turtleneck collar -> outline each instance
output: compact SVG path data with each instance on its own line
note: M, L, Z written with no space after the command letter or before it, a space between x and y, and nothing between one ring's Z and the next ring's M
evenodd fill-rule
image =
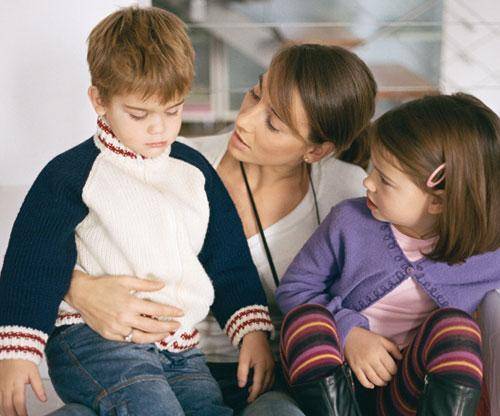
M150 158L145 157L135 152L126 146L116 137L105 117L99 116L97 120L97 130L94 139L95 144L100 150L114 155L117 160L121 160L126 163L127 159L135 164L140 161L140 165L146 164L151 167L157 166L160 168L164 165L165 161L169 156L171 147L167 148L163 153L156 157Z
M99 116L97 120L97 128L96 137L100 143L112 152L119 155L133 159L137 159L138 157L142 157L126 147L122 144L114 134L110 126L106 121L104 117Z
M97 127L96 138L100 143L103 146L110 151L118 155L122 156L126 158L135 159L145 159L144 157L136 153L122 144L113 132L111 128L104 117L99 116L97 120Z

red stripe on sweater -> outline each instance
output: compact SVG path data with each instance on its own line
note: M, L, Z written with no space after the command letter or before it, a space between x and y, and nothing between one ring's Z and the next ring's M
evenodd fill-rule
M98 139L100 140L103 145L113 152L120 155L134 159L138 158L137 157L135 153L121 149L106 141L99 135L98 134Z
M16 346L3 346L1 347L0 348L0 352L27 352L43 357L43 353L37 349L32 347Z
M254 309L249 309L245 311L243 311L239 313L232 319L227 327L228 328L227 332L230 332L231 327L237 323L237 321L238 321L249 316L250 315L258 313L262 313L267 314L267 311L263 308L252 308Z
M180 336L181 339L185 341L189 341L195 338L198 334L198 330L194 329L191 333L182 333ZM160 341L160 346L165 347L167 347L169 342L164 339ZM175 341L173 345L176 349L179 344ZM196 342L192 344L195 345L199 342Z
M186 333L182 333L180 336L182 339L187 341L192 339L196 337L198 334L198 330L195 329L191 334Z
M258 318L254 318L256 319L251 319L244 322L236 327L232 336L231 337L231 342L233 342L235 337L237 336L239 332L240 332L248 326L254 324L267 324L272 325L272 323L270 319Z
M0 339L29 339L38 342L45 346L46 342L42 337L34 335L29 333L15 332L2 332L4 333L0 333Z
M81 318L81 314L77 313L73 313L71 314L58 314L58 319L75 318Z
M196 343L186 345L182 345L182 346L177 343L177 341L174 341L173 345L172 345L175 349L184 351L192 348L196 345L198 344Z
M113 137L115 137L115 136L111 129L99 118L98 117L97 122L98 126L105 132Z

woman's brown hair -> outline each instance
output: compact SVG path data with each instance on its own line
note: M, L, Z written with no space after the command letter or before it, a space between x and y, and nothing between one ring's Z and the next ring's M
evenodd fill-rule
M268 81L271 103L275 112L298 135L291 107L293 92L298 91L306 112L310 128L309 141L319 144L329 141L335 145L335 154L342 159L366 167L369 158L366 130L374 113L377 87L371 72L364 62L353 53L340 47L314 44L302 44L285 47L273 57L269 70Z
M386 113L375 122L370 135L373 150L395 158L403 171L423 190L441 198L444 212L439 216L436 226L438 241L433 251L426 257L451 264L461 263L471 256L498 249L500 245L500 197L500 119L494 112L478 99L470 95L459 93L451 95L430 96L407 103ZM445 162L444 179L439 185L431 188L427 186L427 180L437 167Z

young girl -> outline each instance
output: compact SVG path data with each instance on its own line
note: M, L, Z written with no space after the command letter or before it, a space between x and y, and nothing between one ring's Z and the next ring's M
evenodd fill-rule
M307 414L350 415L368 414L389 415L473 415L479 398L482 375L480 330L470 316L488 291L500 286L499 214L500 164L500 121L497 115L476 98L465 94L426 97L406 104L383 115L372 128L372 171L365 180L366 198L347 200L335 206L290 265L277 292L277 301L286 315L282 328L281 350L284 367L297 399ZM357 380L352 382L351 369Z

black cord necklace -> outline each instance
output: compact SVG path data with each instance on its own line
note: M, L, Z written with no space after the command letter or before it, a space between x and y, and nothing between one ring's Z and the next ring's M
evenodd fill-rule
M240 160L240 166L243 177L254 215L257 224L264 248L266 255L276 287L280 286L279 285L279 279L269 247L266 239L262 225L255 202L253 196L248 180L246 172L243 164ZM318 205L316 191L313 183L309 166L307 167L308 174L309 180L313 194L316 215L318 226L320 223L320 218Z

